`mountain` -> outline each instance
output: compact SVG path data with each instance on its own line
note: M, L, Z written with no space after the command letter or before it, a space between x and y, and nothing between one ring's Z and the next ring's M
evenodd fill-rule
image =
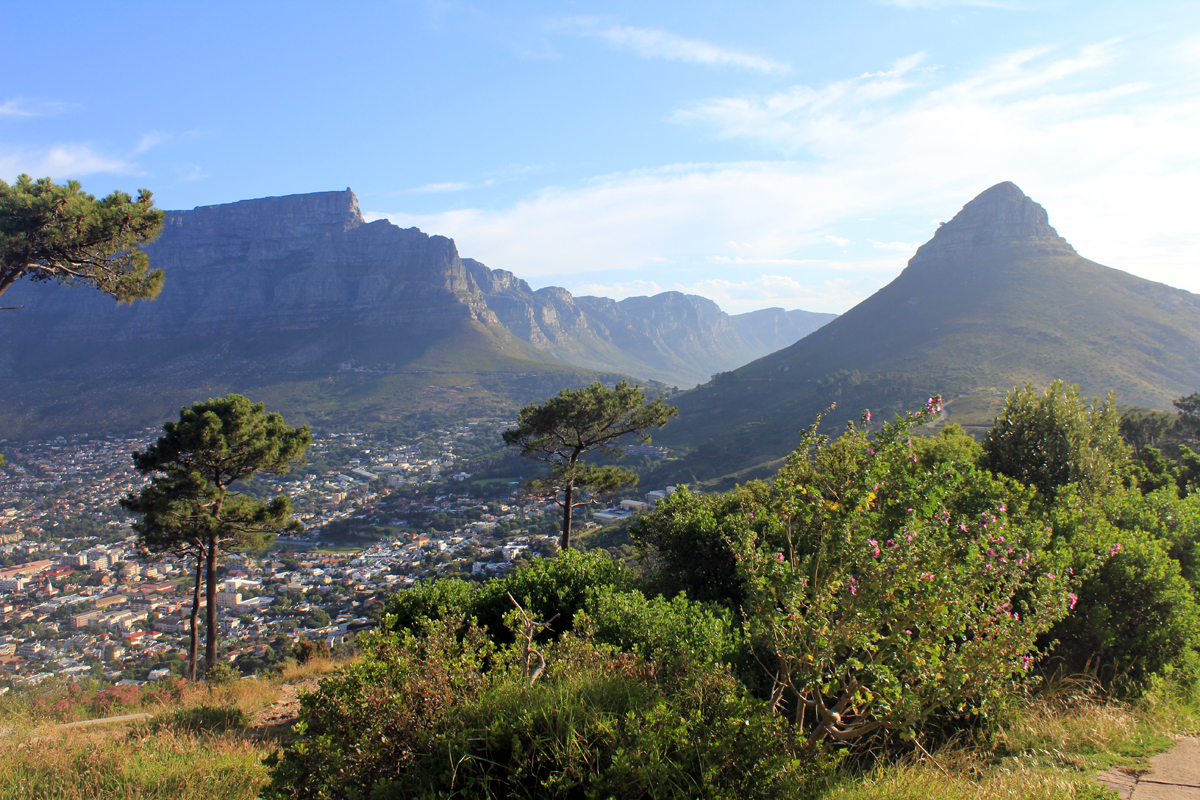
M832 316L769 309L732 318L707 299L673 292L617 301L595 297L579 297L555 286L534 292L513 274L461 258L452 239L363 218L353 192L342 191L257 199L168 213L162 236L146 248L154 266L166 271L166 286L158 300L122 306L99 292L48 284L17 283L4 297L23 310L0 313L0 379L5 387L5 403L0 406L0 438L156 426L194 400L240 391L296 419L326 425L389 425L417 414L500 415L571 385L630 377L689 386L793 342Z
M837 316L832 314L767 309L734 316L727 315L712 301L699 296L668 291L651 297L631 297L620 301L594 296L575 297L560 287L547 287L535 291L509 271L489 268L469 258L463 261L489 306L508 330L544 352L571 363L588 368L623 372L640 378L689 387L709 379L714 373L732 369L793 343Z
M167 272L167 284L158 300L123 306L95 291L44 284L16 284L4 298L25 308L0 314L0 376L7 396L0 410L0 433L34 435L158 424L195 400L239 390L299 420L329 424L389 423L416 412L491 413L553 393L563 386L620 377L567 365L511 334L491 311L449 239L364 219L350 190L254 200L168 213L162 236L147 248L153 264Z
M1171 400L1200 388L1200 296L1118 271L1085 259L1050 226L1046 211L1009 181L992 187L971 201L918 250L900 275L874 295L797 343L715 379L677 398L681 418L655 439L660 443L694 448L679 477L708 478L749 468L786 454L815 415L835 401L840 405L827 419L832 429L870 407L878 423L885 413L918 406L931 394L940 393L948 400L942 422L960 422L980 429L988 424L1012 386L1029 382L1042 387L1059 378L1078 385L1090 396L1115 390L1119 403L1169 409Z

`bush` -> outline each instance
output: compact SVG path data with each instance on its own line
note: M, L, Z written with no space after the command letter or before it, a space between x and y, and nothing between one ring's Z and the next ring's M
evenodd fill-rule
M619 592L610 587L600 587L589 595L580 614L576 615L576 631L589 639L609 645L646 660L669 665L729 662L737 649L739 641L733 629L730 612L690 601L682 594L669 601L661 597L648 598L640 592L632 591Z
M1149 677L1183 669L1182 680L1195 680L1192 651L1200 634L1200 611L1191 588L1180 574L1179 563L1170 557L1165 544L1142 532L1120 532L1120 542L1113 545L1113 556L1081 583L1072 613L1053 627L1047 637L1057 642L1050 653L1068 673L1091 672L1122 694L1138 694L1148 683Z
M744 697L726 669L714 665L672 668L615 651L589 639L570 634L547 646L548 671L533 685L511 667L511 654L497 654L481 631L457 617L426 625L420 635L381 633L370 636L363 660L304 700L300 731L305 740L283 751L273 762L267 797L382 798L464 796L468 797L585 798L631 797L800 798L814 788L814 763L800 756L800 744L787 724L763 712L762 703ZM488 671L484 662L493 655L497 665Z
M1029 384L1009 394L1002 412L984 440L981 463L989 469L1036 488L1048 501L1053 501L1060 487L1077 482L1088 497L1099 497L1120 484L1122 475L1128 468L1129 449L1120 436L1120 418L1115 408L1115 396L1111 393L1102 404L1096 397L1089 405L1080 395L1078 386L1055 380L1043 394Z
M315 658L325 658L329 657L331 652L327 641L323 639L313 640L305 638L301 638L296 643L293 649L293 656L299 664L306 664Z
M416 631L428 620L439 620L454 615L476 620L494 642L506 645L514 640L504 621L506 615L514 609L510 593L535 621L543 622L557 616L550 630L539 635L540 640L556 638L573 628L575 614L583 605L591 589L603 587L626 590L635 588L638 582L617 562L603 552L584 553L566 549L554 558L540 558L502 579L493 580L482 586L457 579L428 582L398 593L389 604L384 627L397 631Z
M242 678L239 670L227 662L219 661L205 671L204 679L209 685L214 687L227 685Z

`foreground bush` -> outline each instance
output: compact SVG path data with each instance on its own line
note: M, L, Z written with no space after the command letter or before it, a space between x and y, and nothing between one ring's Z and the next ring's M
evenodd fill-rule
M304 700L302 741L276 759L266 797L371 798L446 797L713 797L740 798L805 797L814 786L815 762L801 760L791 727L763 712L762 703L745 697L728 670L718 665L652 662L577 635L568 635L546 648L546 671L531 683L517 655L519 647L497 652L480 629L452 617L425 625L419 637L410 633L367 636L363 659Z

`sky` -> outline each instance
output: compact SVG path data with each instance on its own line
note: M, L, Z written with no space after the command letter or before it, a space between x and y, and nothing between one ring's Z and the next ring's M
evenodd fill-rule
M1048 210L1051 224L1088 259L1200 294L1200 3L1161 0L864 0L716 3L709 0L469 2L426 0L383 2L0 2L7 65L0 80L0 180L20 175L78 180L95 195L149 188L161 208L182 209L259 197L353 188L365 216L454 238L461 255L516 273L536 289L548 285L617 298L672 290L704 295L732 314L773 306L841 313L889 282L937 227L988 186L1010 179Z

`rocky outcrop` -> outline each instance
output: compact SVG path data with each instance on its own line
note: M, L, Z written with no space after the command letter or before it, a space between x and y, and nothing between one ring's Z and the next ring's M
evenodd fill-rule
M1002 182L986 190L965 205L951 221L940 226L932 239L919 248L910 263L918 266L924 261L968 258L977 262L987 252L1002 252L1012 257L1053 256L1077 256L1075 249L1050 226L1046 210L1027 196L1013 182Z

